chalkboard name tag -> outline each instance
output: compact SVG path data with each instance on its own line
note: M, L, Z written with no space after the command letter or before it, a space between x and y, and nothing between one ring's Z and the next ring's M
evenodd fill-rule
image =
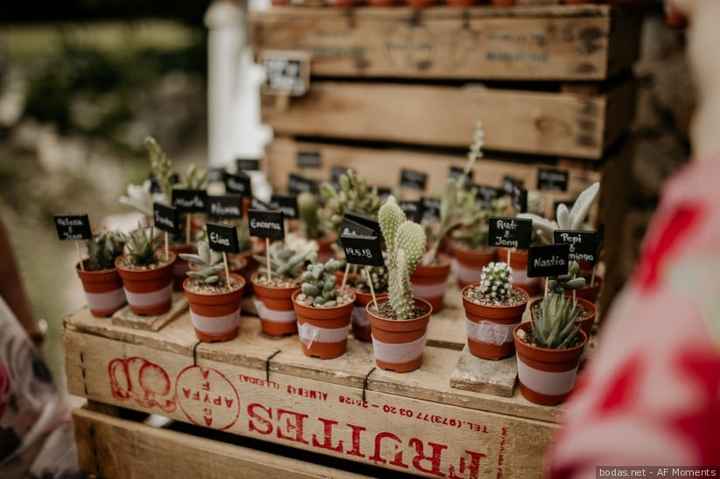
M422 200L422 204L424 213L424 217L428 217L431 219L440 219L441 211L441 200L437 198L424 197Z
M239 195L225 195L223 196L208 196L208 208L207 212L210 217L217 218L222 218L235 219L243 217L243 198Z
M490 246L523 249L529 248L531 242L532 230L532 221L528 219L522 219L507 217L494 217L489 219L489 233L488 238Z
M226 253L239 253L239 244L236 226L224 225L208 223L207 225L208 241L210 248L215 251Z
M344 236L370 236L368 237L376 236L376 233L373 229L358 223L351 220L344 216L341 226L340 231L341 238Z
M196 190L176 188L172 190L172 203L181 213L194 213L205 212L207 209L207 192L203 190Z
M92 234L88 215L56 215L54 217L58 238L61 240L88 240L92 238Z
M171 234L175 234L180 230L179 225L179 217L177 209L171 206L156 202L153 206L153 210L154 224L156 228Z
M288 184L287 188L289 194L293 195L297 195L304 192L317 193L319 189L318 184L316 181L294 173L290 173L288 177Z
M266 70L266 78L265 89L268 93L275 94L285 94L293 96L302 96L306 94L309 88L310 82L310 57L307 53L299 51L278 51L264 50L261 55L261 62L264 66Z
M527 275L532 278L537 277L543 277L558 276L567 274L569 265L569 245L565 244L554 244L554 245L531 247L528 253L528 264Z
M296 157L296 165L298 168L317 169L322 168L322 159L320 151L298 151Z
M554 239L556 243L569 245L569 257L571 261L575 261L579 263L588 263L593 266L597 263L600 240L600 236L597 232L587 231L579 231L559 230L554 232Z
M280 211L258 210L251 209L248 213L249 219L249 230L251 236L266 238L273 240L282 240L284 237L284 214Z
M352 212L347 212L344 216L344 220L348 220L355 223L363 226L373 231L372 235L381 237L382 235L381 229L379 223L374 219L366 215L360 213Z
M543 191L557 191L566 192L568 188L569 178L569 172L565 170L546 168L541 168L538 170L537 183L537 189Z
M225 177L226 190L230 193L235 193L245 197L252 197L252 193L251 178L246 174L242 172L236 175L228 174Z
M252 209L261 210L274 210L273 206L268 203L265 202L254 197L251 200L251 207Z
M453 179L465 176L468 183L472 183L474 176L474 171L470 170L466 175L465 172L465 168L460 166L450 165L449 170L448 177Z
M408 169L402 169L400 177L400 186L406 188L424 191L426 188L428 176L427 174L419 171Z
M227 173L224 168L219 168L215 167L217 168L212 168L208 169L208 183L225 183L225 177Z
M476 201L479 205L484 206L490 206L493 201L503 196L505 192L499 188L487 185L476 184L472 187L476 190Z
M403 211L409 220L416 222L421 222L424 214L424 209L422 199L417 201L399 201L398 204Z
M293 195L287 195L273 194L271 198L271 204L274 208L279 210L283 212L284 216L288 218L298 218L298 209L297 196Z
M348 263L353 264L373 266L384 266L384 261L382 251L380 238L376 236L362 236L349 234L341 236L341 243Z
M517 178L513 177L509 175L504 175L502 182L502 188L505 193L511 196L515 187L524 188L524 182Z
M260 171L260 160L256 158L237 158L233 161L235 161L236 170L240 172L245 171Z

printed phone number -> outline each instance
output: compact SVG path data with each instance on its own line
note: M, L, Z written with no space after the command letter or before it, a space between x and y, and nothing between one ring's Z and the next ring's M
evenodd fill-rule
M365 408L381 409L384 413L418 420L457 429L466 428L474 432L488 433L487 426L456 418L449 417L417 411L388 404L380 405L341 395L338 397L339 403Z

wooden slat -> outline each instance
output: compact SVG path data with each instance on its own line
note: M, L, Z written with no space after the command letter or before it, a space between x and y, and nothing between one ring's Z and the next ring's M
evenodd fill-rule
M629 115L608 117L608 112L618 109L612 103L628 101L628 92L621 85L604 94L586 95L561 92L538 92L485 88L481 86L462 87L319 81L313 83L309 94L302 98L292 99L286 109L277 109L266 100L263 110L264 121L274 128L276 135L321 137L332 139L346 139L440 146L466 147L469 143L477 121L482 120L486 130L486 149L545 155L555 155L591 159L601 159L606 146L615 142L621 133L628 128L632 119Z
M615 73L629 68L636 59L639 29L627 19L638 17L624 12L613 16L608 6L576 6L526 7L521 6L514 8L477 7L468 9L441 7L418 12L408 8L379 9L360 8L348 13L337 9L277 8L251 16L252 40L256 49L298 49L313 54L312 75L338 77L394 77L403 78L503 80L603 80Z
M459 357L457 365L450 378L451 387L464 390L488 393L512 397L517 377L517 365L515 357L512 357L497 361L481 359L472 355L466 346Z
M157 331L161 329L168 323L174 319L188 308L188 304L183 294L179 292L174 292L172 299L172 306L170 310L162 315L154 316L139 316L133 313L129 305L124 307L113 314L111 320L113 324L120 326L125 326L131 328Z

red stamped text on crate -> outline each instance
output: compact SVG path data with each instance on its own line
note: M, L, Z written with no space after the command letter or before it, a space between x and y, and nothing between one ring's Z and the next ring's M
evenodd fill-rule
M229 380L221 373L215 369L196 366L189 366L179 373L176 382L176 393L180 407L188 420L195 424L222 430L227 429L234 425L240 414L240 400L237 390Z
M113 398L120 400L134 402L140 406L149 409L158 408L166 412L173 412L176 408L176 403L169 375L162 367L143 358L135 357L128 358L117 358L108 363L108 374Z

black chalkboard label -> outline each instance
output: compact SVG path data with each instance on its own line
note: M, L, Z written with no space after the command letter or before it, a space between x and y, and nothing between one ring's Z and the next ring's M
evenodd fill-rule
M284 237L284 214L280 211L256 210L252 209L248 211L249 221L249 225L250 235L255 237L268 238L272 240L282 240Z
M473 180L474 176L474 172L475 171L471 170L465 175L465 168L460 166L450 165L449 170L448 177L454 179L460 177L464 175L470 184Z
M208 241L211 250L227 253L239 253L239 245L236 226L224 225L208 223L207 225Z
M381 237L382 235L381 229L378 221L366 215L360 213L352 212L347 212L344 216L344 220L348 220L355 223L363 226L372 230L373 232L373 236L377 236Z
M349 234L347 235L341 235L341 243L348 263L353 264L373 266L384 266L384 261L382 251L380 238L376 236L362 236Z
M490 246L523 249L529 248L531 242L532 230L532 221L528 219L522 219L507 217L493 217L488 220L489 228L488 242Z
M569 245L569 257L571 261L588 263L592 265L596 265L600 241L600 237L597 232L587 231L579 231L559 230L554 232L554 237L555 243Z
M207 192L204 190L195 190L176 188L172 190L172 205L177 208L180 213L194 213L205 212L207 208Z
M317 193L319 189L318 184L316 181L294 173L290 173L288 177L288 186L287 184L288 193L292 195L297 195L303 192Z
M274 208L270 204L258 199L254 197L253 197L251 201L251 207L252 209L261 210L273 210Z
M179 217L177 209L171 206L156 202L153 206L153 210L154 224L156 228L171 234L175 234L180 230L179 225Z
M487 185L477 184L473 185L473 187L476 191L476 202L483 206L490 206L493 201L503 196L504 192L502 189Z
M298 151L296 157L296 165L298 168L317 169L322 168L322 162L321 153L318 151Z
M227 174L224 168L210 168L208 171L208 182L225 182L225 175Z
M304 52L282 51L273 51L265 50L261 55L261 61L266 70L266 82L265 87L272 93L279 93L288 94L294 96L301 96L308 92L310 77L310 69L309 56Z
M424 214L424 209L422 199L417 201L399 201L398 204L403 211L409 220L416 222L421 222Z
M226 192L238 194L244 197L252 197L252 193L251 178L246 174L242 172L236 175L228 174L225 177Z
M521 187L514 186L511 195L512 205L516 212L521 213L527 212L528 206L528 194L527 190Z
M424 217L428 217L431 219L440 219L441 211L441 200L437 198L432 198L426 197L422 199L423 210L424 212Z
M528 253L528 264L527 273L528 277L544 277L557 276L567 274L569 265L569 245L565 244L554 244L554 245L531 247Z
M56 215L54 217L58 238L61 240L88 240L92 238L92 234L88 215Z
M236 170L240 172L245 171L260 171L260 159L254 158L235 158L234 163L235 161Z
M376 231L368 227L344 217L341 225L340 232L341 238L344 236L370 236L368 237L377 236Z
M400 186L406 188L424 191L426 188L428 176L427 174L419 171L407 169L402 169L400 176Z
M273 194L271 198L271 204L273 208L282 211L286 218L298 218L298 209L297 196L293 195L287 195Z
M569 176L569 172L565 170L546 168L538 168L537 185L537 189L543 191L557 191L566 192L568 188Z
M210 217L221 219L220 218L236 219L243 217L243 197L240 195L225 195L223 196L208 196L208 208L207 212Z

